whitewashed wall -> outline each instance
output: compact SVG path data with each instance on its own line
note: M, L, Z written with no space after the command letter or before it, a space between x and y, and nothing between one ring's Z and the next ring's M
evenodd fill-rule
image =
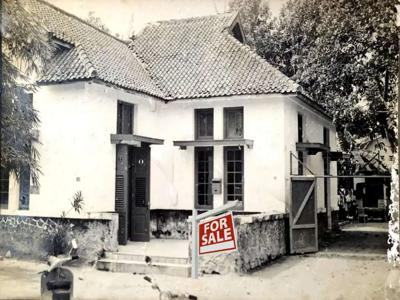
M286 152L285 162L287 166L285 169L286 177L286 201L289 202L290 192L290 150L297 156L296 145L298 137L297 117L298 113L303 114L303 142L318 143L323 143L323 127L329 128L330 132L330 145L331 151L337 151L336 130L331 121L295 97L290 97L285 103L285 154ZM322 153L314 155L304 155L304 163L315 175L324 175L324 167ZM320 177L317 181L317 193L318 211L325 211L324 196L324 180ZM337 202L337 179L330 179L330 188L331 206L334 210L338 209ZM330 167L330 175L337 175L337 166L336 162L331 162ZM297 160L293 158L293 173L297 175L298 169L298 164ZM304 167L304 175L310 174Z
M115 146L110 143L110 133L116 133L117 99L135 104L134 134L164 139L164 145L151 145L151 209L192 209L194 201L194 150L192 146L183 151L173 145L173 140L194 140L194 109L199 108L214 108L214 139L223 139L223 108L244 106L244 138L254 140L254 148L244 150L244 206L246 211L277 212L286 212L289 199L289 150L295 151L295 143L297 139L297 111L301 111L305 119L305 141L322 142L322 129L324 125L331 128L331 143L333 150L336 146L335 131L331 124L310 110L301 102L279 94L254 96L221 97L210 99L182 100L166 103L144 95L124 92L101 84L80 82L60 85L44 86L34 96L34 106L39 111L41 120L40 133L41 170L43 174L40 178L41 185L39 194L30 194L30 210L18 210L18 187L14 179L10 186L10 202L8 210L1 210L2 214L45 216L59 217L62 212L70 210L70 203L75 192L82 191L85 203L84 210L79 217L94 217L97 212L107 212L114 211L115 179ZM221 178L223 183L223 146L215 146L214 151L214 178ZM318 156L306 160L313 169L323 172L322 159ZM223 204L223 192L214 196L214 208ZM319 189L319 207L323 206L323 185L322 180ZM336 194L336 187L334 181L331 187L332 195ZM333 174L337 171L332 162L331 168ZM78 217L71 211L69 217Z
M68 213L68 217L99 217L98 212L107 212L114 211L115 183L115 145L110 144L110 133L116 133L117 99L138 104L138 115L147 120L147 124L142 126L140 120L135 120L139 128L144 126L150 131L154 132L152 125L156 123L150 119L155 117L153 113L155 101L148 101L146 97L130 94L98 84L81 82L60 85L42 86L34 96L34 106L39 112L40 120L39 137L41 145L37 145L41 155L40 164L41 170L39 194L30 194L29 210L18 210L18 185L13 178L10 185L9 210L1 209L1 214L44 216L59 217L63 211L68 212L71 207L70 203L74 194L81 190L84 198L84 205L82 213L78 216L73 210Z
M214 108L214 139L223 139L223 107L244 107L244 138L255 140L253 149L244 149L244 206L246 211L285 211L283 136L279 128L283 128L283 96L277 95L265 96L259 96L224 97L209 99L176 101L160 107L159 113L160 127L160 132L165 140L165 146L153 146L152 151L151 180L151 208L178 209L192 209L194 197L194 147L188 147L186 151L173 146L173 140L194 140L194 109L199 108ZM219 178L223 180L223 146L214 146L214 178ZM221 195L214 195L214 208L223 204L223 191Z

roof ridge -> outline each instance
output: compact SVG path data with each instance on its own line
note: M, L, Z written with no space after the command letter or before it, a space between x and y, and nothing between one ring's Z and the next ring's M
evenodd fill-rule
M271 71L275 72L278 76L279 75L292 83L294 88L299 89L300 85L288 76L275 67L265 59L260 56L257 52L248 45L244 44L239 41L233 36L226 31L222 32L233 42L244 50L249 52L250 55L261 63L264 64L268 65L271 69Z
M234 12L225 12L221 13L213 14L208 15L191 17L187 18L179 18L163 20L155 21L146 23L145 28L149 26L167 24L169 23L174 24L172 23L190 22L205 19L217 18L230 15L234 15L236 13Z
M163 96L161 96L163 100L168 100L170 97L167 92L167 91L160 81L158 80L148 68L148 64L146 63L141 55L135 51L133 41L131 41L131 42L128 46L129 51L136 57L140 65L145 72L149 77L151 81L159 90L162 95Z
M97 75L98 74L94 65L89 58L86 52L83 47L79 44L77 44L76 47L79 58L81 59L84 64L85 69L88 71L90 76L92 77L96 77Z
M33 0L36 1L40 2L45 5L46 5L59 12L73 18L98 31L101 33L106 35L124 44L127 44L127 41L122 40L111 34L106 32L103 30L93 25L79 17L60 8L44 0Z

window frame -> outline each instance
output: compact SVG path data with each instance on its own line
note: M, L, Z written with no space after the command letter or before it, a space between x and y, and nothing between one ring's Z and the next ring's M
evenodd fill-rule
M194 179L194 195L195 203L194 207L197 209L213 209L214 205L214 196L212 192L212 181L214 173L213 171L214 165L214 148L212 147L195 147L194 150L194 172L195 170ZM210 164L208 173L208 177L210 178L209 186L211 198L210 200L211 204L209 205L200 205L198 200L198 186L199 182L198 177L199 173L198 166L198 156L200 151L211 151L212 156Z
M212 108L204 108L200 109L195 109L194 116L195 114L195 139L198 140L212 140L214 137L214 109ZM207 135L201 136L200 133L200 117L198 116L203 113L211 113L211 129L212 135ZM207 124L206 132L207 130L208 132L208 126L210 126L210 124Z
M240 149L241 150L241 154L242 170L241 169L242 180L241 184L242 188L242 193L241 195L242 199L236 209L238 210L242 210L244 209L244 205L245 177L245 173L244 152L244 147L240 146L239 147L235 146L225 146L223 149L224 171L224 204L228 203L230 201L235 201L233 200L228 200L228 165L227 151L232 150L236 150Z
M135 105L133 104L118 100L117 103L117 120L116 133L119 134L133 134L134 130L134 113ZM123 123L126 122L124 113L124 109L128 109L129 107L131 111L130 119L130 123L128 127L128 130L125 130Z
M224 110L224 139L240 139L244 138L244 108L242 107L225 107ZM242 115L242 135L240 136L236 136L228 137L228 119L227 117L228 113L233 112L237 112L240 111Z

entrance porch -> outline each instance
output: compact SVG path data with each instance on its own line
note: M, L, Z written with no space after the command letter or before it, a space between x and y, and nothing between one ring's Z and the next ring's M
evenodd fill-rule
M152 239L148 242L129 242L125 245L118 246L118 251L114 252L105 251L105 257L101 259L97 262L97 269L100 270L115 272L127 272L137 274L160 274L184 277L189 277L191 270L189 259L189 240L161 239Z

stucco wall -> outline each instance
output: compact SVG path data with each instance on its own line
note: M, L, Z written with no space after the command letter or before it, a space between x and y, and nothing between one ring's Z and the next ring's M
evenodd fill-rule
M285 163L287 167L285 168L286 190L286 201L289 202L290 198L290 150L297 156L296 145L298 137L298 132L297 117L298 113L303 114L303 142L318 143L323 143L323 127L329 128L330 136L330 145L331 151L337 151L336 131L331 121L326 118L294 97L289 97L285 104ZM324 175L324 166L321 152L314 155L304 155L304 164L316 175ZM325 211L324 196L324 179L318 177L317 182L317 193L318 211ZM337 179L330 179L330 188L331 206L334 210L338 209L337 202ZM330 162L330 175L337 175L337 162ZM292 166L294 174L298 174L298 164L297 160L293 158ZM304 167L304 175L310 174Z
M166 105L161 106L159 112L160 127L165 142L164 146L152 147L151 184L151 209L192 209L194 196L194 147L188 147L186 151L172 145L174 140L194 140L194 110L198 108L214 108L214 139L223 139L223 107L244 107L244 138L255 140L253 149L244 148L244 207L246 211L274 211L285 212L284 193L284 158L282 132L278 129L283 127L283 96L277 95L269 96L224 97L213 99L175 101ZM214 146L214 178L219 178L223 180L223 146ZM222 206L224 191L219 195L214 195L214 207Z
M139 105L135 106L135 129L144 135L151 136L156 132L157 125L154 112L157 102L142 95L132 94L94 83L82 82L58 85L41 86L33 98L34 107L38 110L40 119L39 136L40 143L37 147L40 153L40 166L41 172L39 194L30 194L29 210L18 210L19 187L13 175L10 182L9 209L1 209L1 215L21 215L55 217L60 217L63 211L68 212L67 216L74 218L91 218L98 212L114 212L115 190L115 146L110 141L110 134L116 133L117 117L117 101L121 100ZM84 205L81 214L75 213L70 204L73 196L77 191L81 191L84 199Z
M134 134L164 139L164 145L151 145L151 182L150 201L151 209L192 210L194 201L194 150L192 146L183 151L173 145L174 140L194 140L194 109L199 108L214 108L214 139L223 139L223 107L244 107L244 138L254 140L254 148L244 148L244 209L248 212L286 212L290 194L289 161L289 150L295 151L295 144L297 140L297 111L302 111L305 121L305 141L322 142L323 125L330 128L332 150L336 148L335 131L329 122L319 116L299 101L292 100L290 96L278 94L251 96L220 97L216 98L174 101L167 104L151 97L140 94L126 92L97 83L82 82L58 85L42 86L34 96L34 106L39 112L41 122L39 133L41 160L41 172L39 193L30 195L30 210L18 210L18 185L15 180L10 183L10 200L9 209L1 210L0 214L59 217L63 211L69 211L68 217L88 218L99 212L107 212L114 211L115 188L115 145L110 143L110 133L116 133L117 101L120 100L135 104ZM214 177L224 181L223 146L214 146ZM84 202L83 210L79 215L70 210L72 197L78 191L82 191ZM323 171L323 163L319 155L305 159L308 164L319 173ZM321 180L318 186L318 198L319 208L323 207L323 184ZM224 191L219 195L214 195L214 208L224 203ZM336 182L332 180L331 189L332 196L336 194ZM335 164L331 163L331 171L335 173Z

